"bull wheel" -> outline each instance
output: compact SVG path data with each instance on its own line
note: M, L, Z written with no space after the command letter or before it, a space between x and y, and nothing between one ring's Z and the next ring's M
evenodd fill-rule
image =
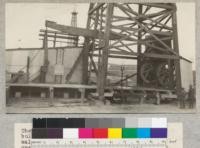
M157 68L157 72L156 73L158 80L159 85L163 86L164 87L168 87L170 83L170 71L168 63L164 63L160 64Z
M155 80L154 71L154 67L152 63L143 63L145 64L141 65L140 74L141 78L144 82L148 84L154 82Z

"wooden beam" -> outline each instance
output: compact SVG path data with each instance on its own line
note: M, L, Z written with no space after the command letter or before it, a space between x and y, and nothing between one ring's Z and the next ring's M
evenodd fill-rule
M146 14L151 8L150 6L147 6L145 10L144 9L144 13L143 11L142 14ZM140 3L140 5L141 5L141 4Z
M167 45L154 34L151 32L150 31L147 27L138 22L138 25L141 27L154 38L166 48L166 50L176 55L178 54L174 51L173 50L172 48L171 48Z
M40 32L43 33L46 31L47 31L47 34L55 34L56 33L58 35L68 35L69 37L69 34L67 33L61 32L61 31L49 30L40 29Z
M165 25L171 20L172 16L170 15L164 23ZM159 32L160 31L161 31L165 28L160 28Z
M172 30L172 27L167 26L166 24L162 24L161 21L165 19L167 17L172 13L172 11L168 11L170 12L166 12L163 16L161 16L159 20L156 19L155 21L154 19L147 17L148 21L149 19L152 23L156 23L155 24L154 26L158 24L163 27L163 28L168 30ZM153 26L153 25L152 24L152 26Z
M18 52L23 51L29 51L40 50L44 50L44 48L10 48L5 50L7 51L5 52L11 52L20 51ZM63 46L61 47L49 47L46 49L50 50L65 49L79 49L84 47L80 47L68 46Z
M168 10L164 10L157 12L149 14L143 14L136 16L135 17L130 15L125 8L120 5L117 5L119 9L123 12L128 16L130 20L134 20L132 19L136 20L140 20L139 19L142 21L146 20L147 18L151 18L159 16L168 12L170 11Z
M125 11L130 13L136 16L138 16L138 13L134 11L129 7L127 8L122 5L122 4L115 3L115 7L116 6L121 9L122 7L124 11L125 9Z
M69 81L71 78L75 70L80 62L81 59L83 54L83 50L82 50L75 61L72 67L66 77L66 82L70 82Z
M124 27L123 25L119 26L116 26L112 25L112 28L117 29L129 31L138 31L138 28L136 28Z
M129 75L123 79L118 81L113 84L116 85L122 82L123 81L125 81L135 76L137 76L137 73L133 73L135 74Z
M132 56L128 55L130 56L121 55L109 54L108 57L111 58L124 59L132 59L133 60L138 58L136 56ZM99 54L91 54L91 56L98 57L99 57Z
M64 39L77 40L78 38L77 36L71 37L73 36L67 36L53 35L54 34L50 35L52 34L47 34L48 37L57 38ZM38 35L44 37L46 35L44 34L40 34Z
M98 76L98 70L95 63L93 59L94 54L90 54L90 57L89 55L91 63L94 69L96 76Z
M170 13L166 13L168 14L165 14L157 18L155 23L153 24L154 23L149 24L142 22L142 23L146 25L150 25L152 26L148 29L153 30L154 28L155 27L159 27L157 28L163 29L172 30L172 28L166 28L163 26L159 26L158 23L162 21L169 15L170 15ZM145 31L143 34L143 37L146 33ZM160 31L161 31L161 30L160 29Z
M46 27L53 29L54 29L63 33L66 33L70 35L79 36L87 37L92 38L99 38L103 39L104 35L104 33L102 32L100 32L96 30L90 30L88 27L88 29L76 27L69 26L57 24L56 22L48 21L46 21ZM116 33L112 32L110 38L110 40L116 40L120 38L122 38Z
M156 50L163 51L161 52L166 53L167 52L165 48L157 46L152 44L146 43L144 43L145 46L150 47Z
M148 53L144 53L143 55L142 53L142 56L147 57L153 58L164 59L172 59L177 60L181 58L178 56L173 55L161 54Z
M168 9L173 9L173 10L177 8L173 5L175 4L169 3L171 4L167 3L136 3L139 4L146 5L147 6L159 8Z
M89 10L88 14L90 15L94 13L96 11L105 4L103 3L98 3L97 6L96 6L90 10Z
M67 33L71 35L80 36L95 38L98 34L98 32L97 31L93 31L88 29L81 28L69 26L57 24L56 22L48 21L46 21L46 27L60 31L64 33Z
M124 43L122 42L124 41L120 41L120 43L124 46L122 47L126 47L131 53L136 54L138 54L134 52L129 46Z
M131 5L127 4L126 5L128 8L130 12L131 13L135 15L136 16L138 16L138 12L134 11L130 6Z
M154 39L155 40L150 39L152 40L148 39L140 39L142 40L138 40L135 42L126 44L127 46L131 46L141 44L147 45L145 44L150 43L158 42ZM160 39L163 41L167 40L171 40L173 38L171 37L161 37ZM112 44L110 48L120 47L124 47L124 45L117 45L113 44L113 46Z
M134 53L123 50L121 51L115 51L109 50L109 54L114 54L121 55L132 56L130 55L136 56L139 54L135 53Z

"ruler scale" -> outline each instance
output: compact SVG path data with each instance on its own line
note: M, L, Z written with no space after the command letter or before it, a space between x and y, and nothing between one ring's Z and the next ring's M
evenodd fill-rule
M111 148L167 148L166 140L161 139L151 140L134 140L130 139L116 140L110 139L112 140L106 139L100 139L102 140L96 139L84 139L80 140L68 139L69 140L61 139L57 140L59 139L50 140L44 139L44 140L37 141L39 140L32 140L32 147L30 148L48 148L52 147L57 148L90 148L90 147L95 148L102 147L109 148L113 147Z

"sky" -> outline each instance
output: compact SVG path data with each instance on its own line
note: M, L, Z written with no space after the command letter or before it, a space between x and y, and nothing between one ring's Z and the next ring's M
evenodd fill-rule
M88 3L75 4L65 3L52 3L54 4L46 3L7 3L6 6L6 48L15 48L22 47L20 48L31 47L42 47L42 42L39 38L38 34L40 29L44 29L45 20L49 20L54 21L60 24L70 25L71 19L71 12L75 9L78 13L78 27L86 27L87 18L87 14L89 5ZM194 62L193 69L195 68L195 3L177 3L178 34L179 42L180 55ZM26 58L27 52L21 53L16 53L16 51L14 55L11 59L11 54L7 54L7 62L13 61L18 61L17 65L24 65L26 62ZM131 62L128 59L128 63L124 63L127 64Z

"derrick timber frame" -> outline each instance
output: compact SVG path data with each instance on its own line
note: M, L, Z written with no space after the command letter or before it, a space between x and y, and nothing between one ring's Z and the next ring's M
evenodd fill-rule
M177 95L180 90L181 86L180 61L178 42L176 10L176 5L172 3L124 3L120 4L116 3L91 3L88 14L87 30L90 31L96 32L96 36L91 38L88 35L85 40L83 68L84 84L87 84L90 71L96 71L97 75L98 93L100 99L104 99L104 89L107 85L106 82L108 63L109 58L131 58L137 60L137 85L140 86L163 87L177 90ZM94 61L93 57L98 57L98 67L91 63L92 67L87 65L93 61ZM159 81L163 85L159 86Z

